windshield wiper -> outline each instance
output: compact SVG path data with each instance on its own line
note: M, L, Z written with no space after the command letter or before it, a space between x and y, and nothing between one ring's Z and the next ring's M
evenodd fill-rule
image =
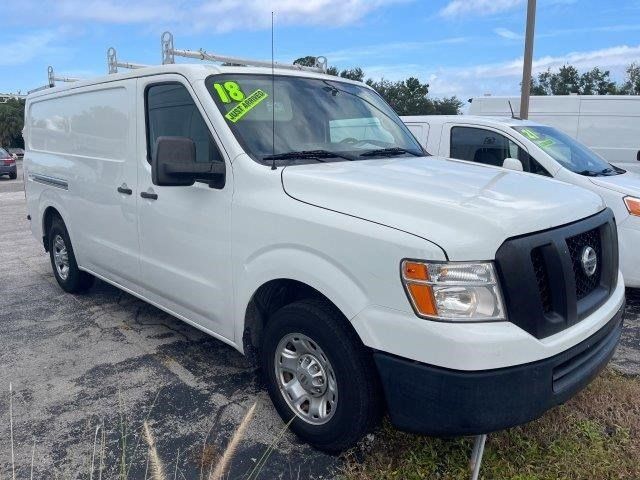
M320 161L325 161L322 159L331 158L342 158L348 160L354 160L351 157L327 150L305 150L301 151L294 151L272 155L270 155L263 157L263 161L272 160L302 159L312 159Z
M594 177L602 175L600 174L602 173L591 170L585 170L578 172L579 175L588 176L592 176Z
M393 156L403 154L410 154L419 157L424 155L420 152L418 152L397 147L390 148L385 148L370 150L359 155L362 157L385 156Z

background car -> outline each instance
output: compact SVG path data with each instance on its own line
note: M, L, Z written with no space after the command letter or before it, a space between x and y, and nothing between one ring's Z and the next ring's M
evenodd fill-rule
M18 160L22 160L24 156L24 149L20 148L7 148L7 151Z
M17 167L15 158L6 150L0 147L0 175L8 175L10 179L17 179Z

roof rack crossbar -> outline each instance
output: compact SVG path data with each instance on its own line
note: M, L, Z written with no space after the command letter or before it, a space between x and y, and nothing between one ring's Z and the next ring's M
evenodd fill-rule
M27 93L29 94L49 88L55 87L55 82L62 82L66 83L75 82L80 80L79 78L69 77L60 77L55 75L54 71L52 66L49 66L47 70L48 78L48 84L28 91Z
M219 62L236 65L264 67L272 67L272 61L266 61L247 59L221 55L210 53L202 49L198 50L187 50L174 48L173 37L171 32L166 31L161 35L162 57L163 64L170 64L175 63L175 56L190 58L207 61ZM285 69L307 71L326 73L327 69L327 59L323 56L316 57L315 65L311 67L294 64L287 64L274 62L273 66L280 69Z
M110 47L107 51L108 71L109 74L113 74L118 72L118 68L134 69L138 69L148 67L148 65L130 62L118 62L117 57L116 49L114 47Z

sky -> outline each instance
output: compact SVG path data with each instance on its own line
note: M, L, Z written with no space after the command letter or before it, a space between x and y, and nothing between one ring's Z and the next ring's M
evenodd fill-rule
M58 76L95 77L106 73L106 49L114 46L121 61L160 64L160 34L167 29L173 32L176 48L208 51L233 56L269 59L271 54L271 11L275 12L275 56L277 61L290 62L304 55L325 55L330 64L340 68L361 67L369 78L396 80L414 76L430 84L430 95L437 97L457 95L461 100L485 94L501 95L518 94L524 45L523 38L527 0L48 0L0 0L3 25L0 31L0 92L25 91L46 83L46 67L51 64ZM623 80L625 67L634 61L640 63L640 0L538 0L533 73L570 63L582 70L597 66L610 70L615 80Z

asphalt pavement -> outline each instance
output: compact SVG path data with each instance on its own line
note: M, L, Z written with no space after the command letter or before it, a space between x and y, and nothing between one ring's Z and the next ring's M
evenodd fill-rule
M268 448L282 435L257 479L280 479L333 478L338 459L314 450L287 431L255 373L239 352L130 295L99 281L84 295L64 294L54 279L47 254L30 233L20 171L16 182L0 176L0 389L0 478L11 478L10 405L12 410L16 479L30 478L31 455L35 444L33 479L89 479L97 426L105 429L106 458L103 479L119 478L123 463L132 480L145 477L147 449L141 438L142 421L147 419L169 478L199 479L204 442L207 437L206 460L216 459L251 405L257 402L257 413L235 455L229 478L241 478L251 471ZM97 480L97 453L93 477ZM11 406L9 391L10 383L13 390ZM102 434L98 431L98 452Z
M144 478L148 448L141 439L141 423L147 418L161 458L173 478L199 478L204 443L207 438L206 460L216 459L249 407L256 401L258 412L236 454L229 478L243 478L283 432L258 479L334 478L339 459L317 452L285 431L254 371L237 351L130 295L100 281L85 295L68 295L55 282L47 254L29 231L20 167L16 181L0 178L0 391L0 478L11 478L11 427L13 431L16 478L29 478L33 451L35 478L89 478L95 441L105 431L106 468L102 478L117 478L124 467L130 478ZM640 375L640 292L629 290L625 335L613 363L617 369L629 374ZM10 403L9 384L13 390Z

